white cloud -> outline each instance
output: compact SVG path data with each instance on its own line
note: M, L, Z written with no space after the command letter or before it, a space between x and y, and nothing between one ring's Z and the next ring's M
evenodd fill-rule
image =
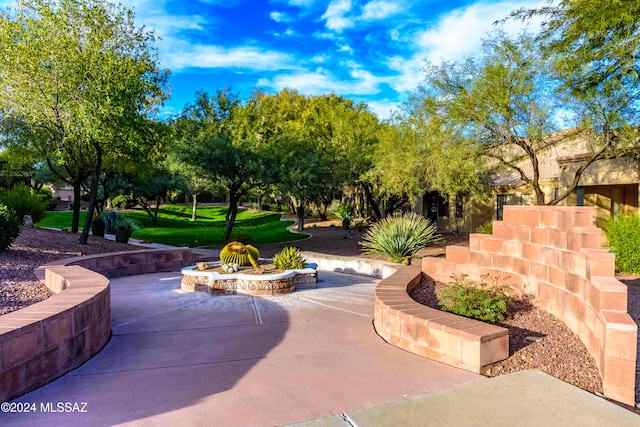
M389 57L386 64L389 68L398 72L397 77L393 79L391 84L396 91L403 92L415 89L422 81L424 77L422 69L425 65L425 60L438 64L442 59L457 60L478 53L481 48L482 38L495 28L494 22L505 18L509 12L523 6L523 1L513 0L494 2L486 0L477 2L462 8L456 9L441 17L428 28L409 35L404 35L404 40L414 40L413 54L403 57L397 56ZM515 35L523 31L522 23L512 20L499 27L508 34ZM524 6L529 7L543 6L547 0L528 1ZM535 20L529 24L529 28L532 32L539 28L541 20Z
M183 50L178 46L170 52L166 52L163 56L165 62L164 66L168 66L174 70L178 70L186 68L241 68L249 70L265 70L270 71L298 69L296 58L288 54L276 51L264 50L257 47L247 46L228 48L216 46L194 45L186 45Z
M363 11L360 19L365 20L380 20L392 15L403 11L403 6L399 2L395 1L394 2L382 0L375 0L368 3L363 7Z
M310 60L310 62L315 63L324 63L330 61L331 58L329 56L325 55L314 55Z
M276 22L280 23L284 23L291 22L291 18L285 13L274 11L269 14L270 18Z
M352 19L345 16L351 11L352 5L351 0L333 0L328 6L326 12L320 17L326 21L326 26L329 30L333 30L337 32L342 32L343 29L352 27L355 25Z
M354 68L349 73L352 79L344 79L336 76L326 69L319 67L314 71L290 73L278 75L270 79L265 78L258 80L258 86L273 89L278 91L287 88L294 88L303 93L318 95L333 92L347 96L356 95L373 95L380 92L380 84L386 81L386 79L375 76L367 71Z
M353 53L353 49L348 45L344 45L339 48L340 53L341 52L345 52L351 54Z
M427 58L433 62L438 62L443 58L460 58L474 53L480 50L482 38L494 27L493 23L506 17L509 12L521 6L521 2L505 1L497 3L487 2L478 2L467 7L455 10L441 19L437 24L418 35L418 46L428 52ZM514 20L509 20L499 27L509 34L516 34L522 30L522 24ZM531 25L536 26L539 21L534 21ZM547 1L539 1L540 6Z
M377 115L380 120L384 120L390 118L394 112L398 110L399 104L398 102L385 99L384 100L370 101L363 101L367 104L371 111Z
M289 0L287 3L288 5L298 7L307 7L311 6L314 2L316 0Z

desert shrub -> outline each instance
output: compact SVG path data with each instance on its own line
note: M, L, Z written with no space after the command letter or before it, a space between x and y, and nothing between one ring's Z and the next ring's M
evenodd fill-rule
M22 221L24 215L30 215L35 223L39 222L44 218L48 204L40 194L32 193L30 187L23 183L15 184L10 190L3 191L0 195L0 202L12 210L19 221Z
M51 211L55 210L57 206L57 200L53 195L53 194L49 188L44 187L39 190L39 194L46 204L46 210Z
M143 227L136 221L128 217L123 216L116 221L115 238L116 242L127 243L132 232L139 230Z
M142 226L135 220L131 218L124 216L122 216L117 220L116 225L116 231L119 229L126 229L131 233L138 230L142 228Z
M443 289L440 295L440 305L442 310L463 316L487 322L494 323L498 321L504 320L508 313L507 308L507 303L509 299L507 293L508 287L496 284L488 284L484 281L480 284L467 280L462 276L457 278L455 282L449 285Z
M115 234L116 229L120 221L124 218L123 214L116 211L104 211L101 215L104 225L105 232L108 234Z
M115 197L114 197L111 202L113 207L118 208L130 209L135 207L136 203L135 199L133 196L129 195L120 195Z
M365 232L361 243L364 253L387 255L390 261L403 264L409 264L411 258L415 253L429 244L440 240L436 226L426 218L412 212L401 216L388 217L377 223Z
M304 268L306 262L302 257L298 249L294 247L286 247L281 251L273 256L273 263L276 268L284 270L291 270L300 269Z
M20 222L13 211L6 206L0 204L0 252L4 252L11 244L19 234L20 230Z
M476 232L482 234L492 234L493 232L493 221L488 221L480 225L476 230Z
M351 221L354 217L355 213L355 209L354 205L347 203L340 203L333 212L333 213L338 219L343 220L347 220Z
M640 274L640 216L636 215L624 216L626 215L619 215L609 219L606 225L606 233L610 246L610 251L616 255L616 267L619 271Z

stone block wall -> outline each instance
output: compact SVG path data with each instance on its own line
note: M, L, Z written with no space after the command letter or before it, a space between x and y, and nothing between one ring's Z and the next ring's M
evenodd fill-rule
M509 345L507 329L425 306L413 300L408 293L420 282L422 275L421 269L402 267L394 274L384 279L376 286L374 322L377 333L386 341L395 346L415 354L476 373L482 373L486 366L508 357Z
M17 311L0 316L0 401L4 402L41 386L79 366L99 351L106 343L110 335L110 305L109 282L104 276L77 266L71 267L58 266L49 268L46 273L47 281L61 291L46 300Z
M635 404L635 387L637 336L637 326L627 312L627 287L615 278L615 256L600 247L602 230L593 226L592 207L505 206L503 221L493 221L493 235L470 234L469 247L448 246L445 258L423 258L422 271L437 280L448 282L452 276L466 275L473 280L480 280L485 276L499 279L504 283L534 296L535 304L563 321L582 341L595 359L602 376L605 396L629 405Z

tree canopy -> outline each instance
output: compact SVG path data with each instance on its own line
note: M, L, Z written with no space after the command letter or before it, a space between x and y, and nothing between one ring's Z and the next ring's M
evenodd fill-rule
M30 128L28 142L45 157L52 154L64 169L63 175L73 184L78 197L81 181L90 176L92 197L86 223L80 241L86 243L101 170L106 167L123 170L139 168L141 161L157 151L165 128L153 119L155 109L167 96L165 87L168 71L159 70L157 58L150 47L154 37L152 33L135 26L133 12L111 3L92 0L21 0L13 11L0 15L0 115L22 121Z

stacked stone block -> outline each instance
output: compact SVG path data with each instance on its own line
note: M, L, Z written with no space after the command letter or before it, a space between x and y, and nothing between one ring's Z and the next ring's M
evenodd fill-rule
M469 279L480 280L486 276L496 279L534 297L535 304L563 321L582 341L595 359L602 376L605 396L630 405L634 405L637 337L637 326L627 312L627 287L615 278L615 256L601 247L602 230L593 226L592 207L505 206L503 221L493 221L493 235L470 234L469 247L448 246L445 258L423 258L422 271L437 280L448 282L452 276L467 275Z

